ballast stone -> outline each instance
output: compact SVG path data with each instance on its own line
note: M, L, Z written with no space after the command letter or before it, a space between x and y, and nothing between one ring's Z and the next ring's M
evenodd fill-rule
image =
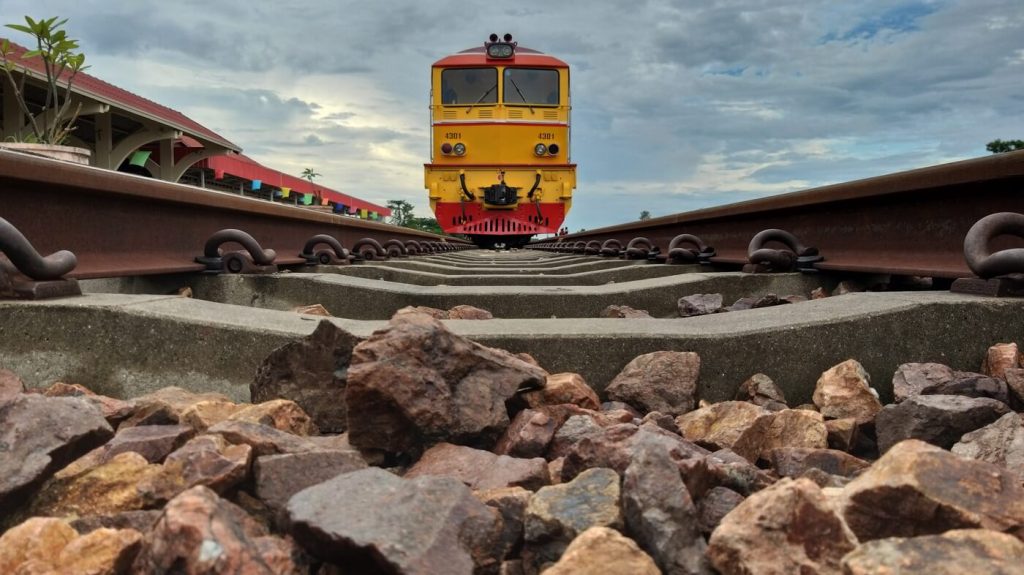
M521 389L538 388L544 385L547 372L505 351L489 348L453 334L439 321L423 314L406 314L394 317L386 327L374 333L354 348L345 395L349 419L349 442L358 449L378 449L394 453L420 451L440 441L490 448L509 424L506 402Z
M609 399L623 402L633 407L642 413L656 411L674 416L682 415L694 409L697 400L698 390L697 385L701 364L699 355L693 352L659 351L638 356L628 363L607 387L605 391Z

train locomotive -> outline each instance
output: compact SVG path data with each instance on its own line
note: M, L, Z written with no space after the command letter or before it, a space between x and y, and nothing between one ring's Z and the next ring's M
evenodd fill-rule
M471 48L440 59L431 66L431 161L425 165L425 186L438 223L446 233L467 235L477 246L510 248L525 245L533 235L558 233L571 206L577 168L570 160L570 83L568 64L556 58L518 45L508 33L501 40L493 33L482 47Z

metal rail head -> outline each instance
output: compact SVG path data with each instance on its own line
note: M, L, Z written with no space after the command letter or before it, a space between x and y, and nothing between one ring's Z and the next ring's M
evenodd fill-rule
M714 248L710 247L700 238L691 234L681 234L674 237L670 242L667 256L669 264L688 264L699 263L705 265L710 265L710 259L716 255ZM696 249L690 249L682 247L684 245L692 245Z
M77 265L77 258L71 251L61 250L44 257L39 254L24 235L12 224L5 219L0 218L0 252L4 253L19 272L34 280L57 280L74 269Z
M371 261L375 259L387 259L387 252L377 240L370 238L362 238L353 245L352 253L356 255L358 259L366 261Z
M251 273L267 273L277 271L273 263L276 258L276 252L271 249L263 249L257 241L249 234L241 230L233 229L223 229L213 234L207 241L204 247L204 255L196 258L197 262L205 264L208 272ZM219 248L224 244L234 242L244 247L244 252L239 251L224 253Z
M648 239L644 237L635 237L627 245L624 256L628 259L648 259L653 255L655 255L661 251Z
M622 243L614 239L608 239L602 245L600 251L600 255L606 257L618 257L622 251Z
M349 253L337 239L332 236L325 234L320 234L314 236L307 241L300 256L306 259L308 265L336 265L349 263ZM324 250L314 251L315 247L322 244L327 245L331 250Z
M968 267L980 278L987 279L1014 274L1024 274L1024 248L1012 248L990 253L988 245L998 235L1011 235L1024 238L1024 214L1009 212L1000 212L983 217L969 229L964 242L964 254Z
M753 237L748 247L748 259L751 264L767 266L772 272L783 272L797 270L808 272L816 271L813 264L824 260L816 248L804 246L792 233L779 229L767 229L760 232ZM785 244L790 250L781 250L763 247L771 240Z
M409 254L404 244L400 241L396 239L391 239L383 244L389 258L402 257L408 257Z

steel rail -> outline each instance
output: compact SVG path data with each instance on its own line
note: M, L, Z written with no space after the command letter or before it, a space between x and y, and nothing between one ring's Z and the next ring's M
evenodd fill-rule
M972 276L964 257L964 240L969 229L983 217L999 212L1024 212L1024 150L945 164L743 202L564 235L559 241L568 243L615 240L624 246L633 239L642 236L658 247L663 257L672 239L681 234L695 235L716 251L710 263L728 265L748 264L748 247L753 237L766 229L782 229L796 236L804 245L815 247L825 260L812 264L818 270L955 278ZM1022 246L1021 239L1002 236L991 243L992 250ZM539 240L533 244L546 244L553 240Z
M262 246L277 252L276 265L304 264L308 260L300 256L309 240L319 234L331 235L348 248L364 237L383 243L390 240L465 243L460 240L376 222L370 222L252 198L85 166L76 165L0 149L0 216L19 230L41 254L69 250L77 256L78 266L65 276L79 279L202 271L206 267L194 259L204 254L204 245L211 236L222 229L233 228L251 234Z

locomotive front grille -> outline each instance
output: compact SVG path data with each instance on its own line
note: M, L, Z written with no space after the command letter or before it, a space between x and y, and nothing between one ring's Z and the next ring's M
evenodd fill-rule
M515 204L518 200L518 188L506 186L502 184L495 184L484 189L484 203L494 205L508 205Z

